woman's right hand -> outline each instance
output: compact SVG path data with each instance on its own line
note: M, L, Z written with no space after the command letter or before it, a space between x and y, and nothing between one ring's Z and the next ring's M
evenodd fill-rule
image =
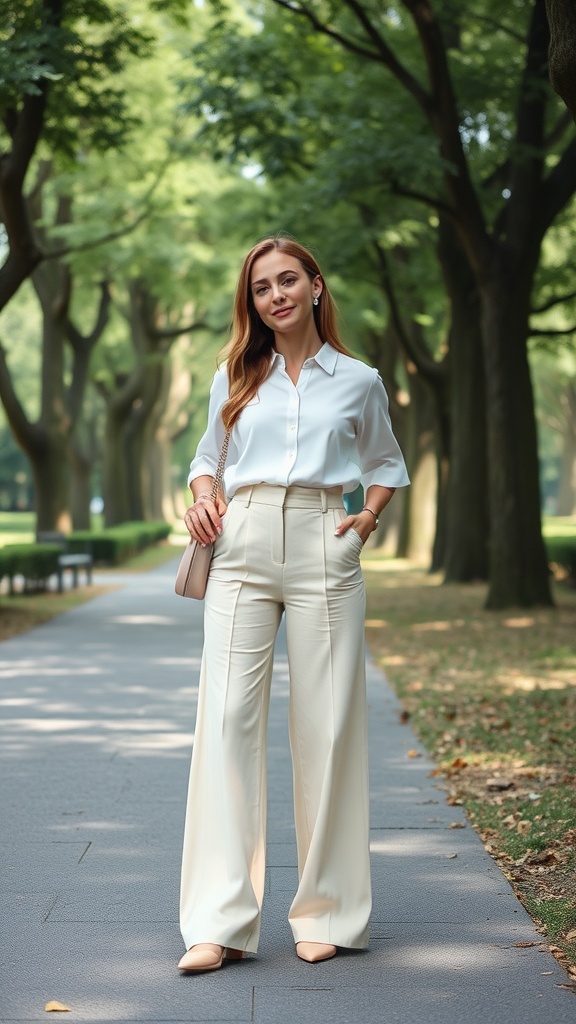
M228 506L220 497L214 502L210 497L202 495L195 501L194 505L188 508L184 516L184 521L191 537L204 546L215 541L217 536L222 533L222 519L226 512Z

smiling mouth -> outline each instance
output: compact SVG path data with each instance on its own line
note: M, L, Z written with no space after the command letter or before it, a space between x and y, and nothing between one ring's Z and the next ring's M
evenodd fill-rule
M274 317L285 315L291 312L295 307L293 306L291 307L283 307L273 313Z

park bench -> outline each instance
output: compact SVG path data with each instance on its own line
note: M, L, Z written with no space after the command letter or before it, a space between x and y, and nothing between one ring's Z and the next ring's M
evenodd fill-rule
M84 569L86 573L86 580L88 584L92 584L93 555L89 552L67 552L67 546L66 535L58 531L39 531L36 537L37 543L58 545L62 551L58 558L57 576L58 580L58 592L62 592L64 572L69 569L72 574L72 586L77 588L79 569Z

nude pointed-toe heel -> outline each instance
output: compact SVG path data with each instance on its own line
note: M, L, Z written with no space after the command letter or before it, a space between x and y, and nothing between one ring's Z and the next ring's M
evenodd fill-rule
M222 965L224 954L224 948L215 944L205 943L193 945L184 955L178 963L178 969L188 972L203 972L219 969Z
M203 972L220 969L224 959L236 961L245 957L245 951L229 947L224 948L216 944L202 943L193 946L185 953L178 964L179 969L186 972Z
M305 942L303 941L296 944L296 951L299 958L309 963L314 963L323 961L331 958L335 956L338 948L334 945L315 942Z

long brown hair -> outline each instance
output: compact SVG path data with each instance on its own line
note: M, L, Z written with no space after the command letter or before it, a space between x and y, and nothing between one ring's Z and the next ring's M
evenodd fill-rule
M323 278L317 262L309 251L293 239L280 235L266 238L256 244L245 257L241 268L234 302L232 334L226 350L229 397L222 410L222 416L225 428L231 429L245 406L255 395L270 372L270 361L274 343L274 332L260 318L255 310L251 287L251 278L253 266L257 259L273 250L277 250L297 259L311 280L319 276L323 279L323 288L318 305L312 308L319 337L340 352L350 355L339 336L335 303Z

